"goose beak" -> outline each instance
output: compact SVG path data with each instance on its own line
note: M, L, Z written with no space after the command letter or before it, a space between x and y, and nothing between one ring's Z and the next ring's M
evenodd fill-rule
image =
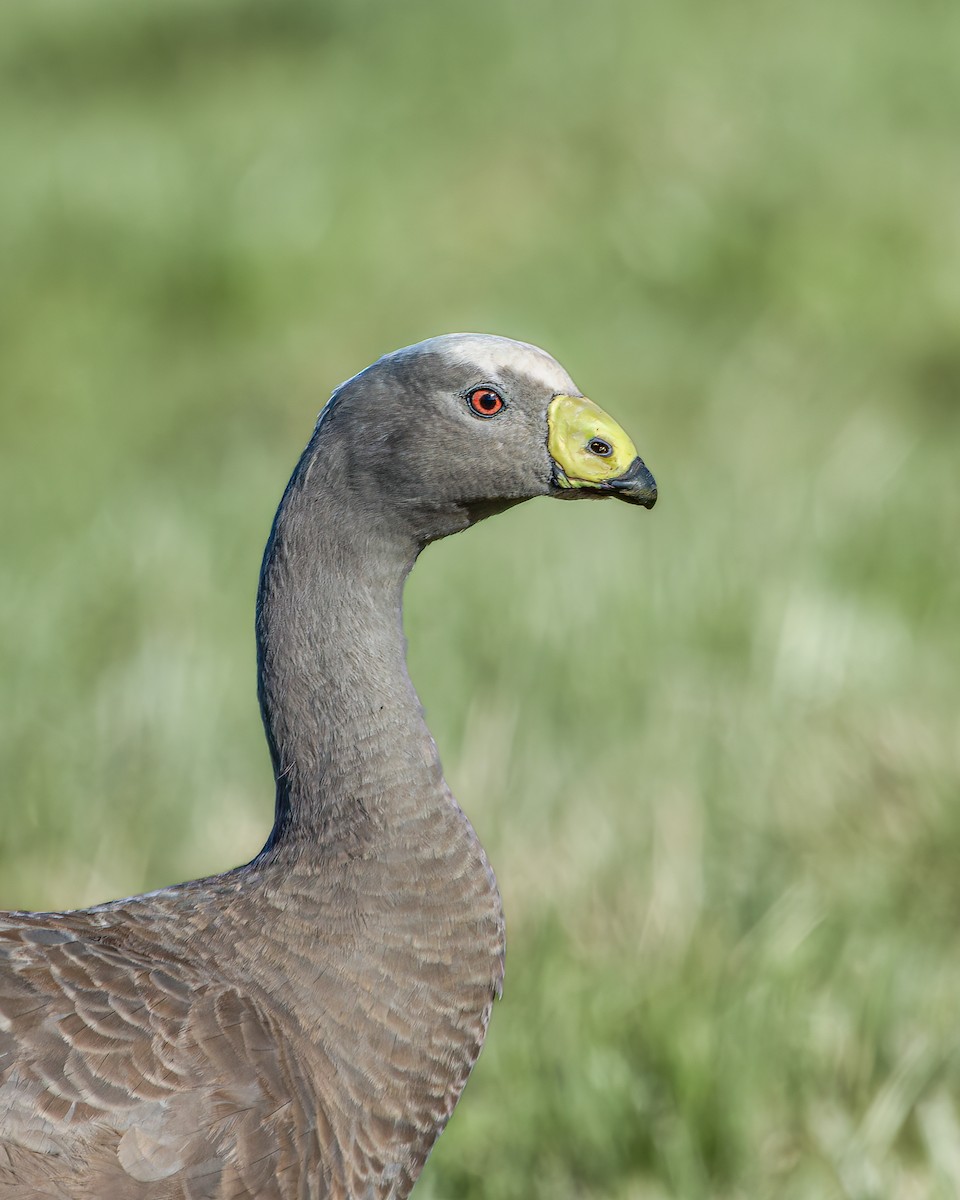
M619 424L588 398L559 395L552 400L547 411L548 432L547 447L553 461L553 483L559 495L611 495L628 502L651 509L657 500L657 488L653 476L640 457L633 442Z

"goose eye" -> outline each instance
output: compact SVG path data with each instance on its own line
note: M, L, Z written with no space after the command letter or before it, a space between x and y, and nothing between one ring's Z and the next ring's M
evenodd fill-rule
M589 451L595 455L603 457L609 457L612 453L612 446L605 440L598 438L594 438L588 444Z
M467 397L467 401L471 409L476 415L486 418L494 416L504 408L504 401L498 393L488 388L478 388L470 392Z

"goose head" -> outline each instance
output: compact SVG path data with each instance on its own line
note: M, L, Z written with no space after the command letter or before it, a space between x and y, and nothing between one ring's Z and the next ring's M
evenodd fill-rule
M381 512L385 522L402 524L422 546L527 499L543 495L565 499L614 498L652 509L657 497L656 484L628 434L601 408L583 395L564 368L545 351L532 345L493 335L451 334L433 338L388 354L338 388L321 414L311 450L336 457L337 471L324 473L324 486L343 487Z

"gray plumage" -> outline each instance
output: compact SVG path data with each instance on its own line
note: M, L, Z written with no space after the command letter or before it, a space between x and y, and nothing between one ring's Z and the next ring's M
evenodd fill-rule
M477 1058L503 975L504 922L494 875L472 828L450 794L405 665L400 599L406 576L423 546L529 497L558 493L547 437L547 406L556 394L580 395L566 373L545 352L503 339L456 334L388 355L334 392L286 489L265 552L257 605L259 695L276 777L276 820L267 845L253 861L231 872L81 911L0 914L0 1196L36 1200L402 1199L408 1195ZM494 420L478 417L464 399L478 386L495 388L507 406ZM624 488L624 497L651 506L655 495L650 474Z

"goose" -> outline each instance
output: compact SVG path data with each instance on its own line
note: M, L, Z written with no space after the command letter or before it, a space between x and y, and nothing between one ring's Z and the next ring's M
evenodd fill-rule
M437 751L406 669L401 607L403 584L422 548L531 497L615 498L651 509L657 485L624 429L581 393L557 360L535 346L487 334L442 335L387 355L334 390L284 492L264 553L256 609L259 702L276 781L274 825L259 855L231 871L82 910L0 913L0 1196L7 1200L294 1200L402 1200L410 1193L476 1062L504 976L504 920L495 876L473 829L445 783Z

